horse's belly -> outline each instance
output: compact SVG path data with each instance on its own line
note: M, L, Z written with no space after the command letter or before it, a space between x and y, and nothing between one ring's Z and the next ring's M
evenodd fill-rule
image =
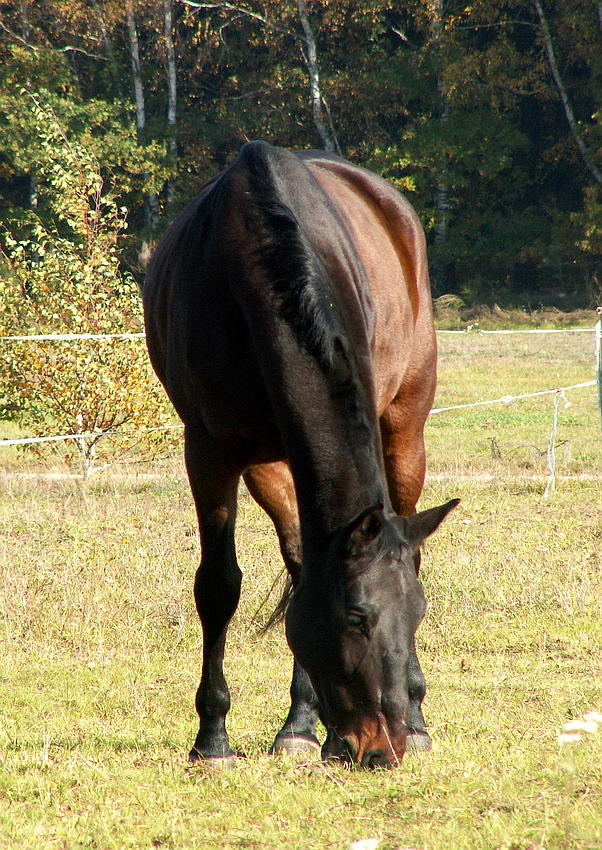
M284 459L284 450L267 391L257 363L251 350L226 346L215 341L214 345L198 346L193 358L186 359L186 369L168 370L168 393L184 424L201 423L209 438L216 443L227 443L236 447L238 453L248 458L248 464ZM182 363L184 358L177 356L173 362Z

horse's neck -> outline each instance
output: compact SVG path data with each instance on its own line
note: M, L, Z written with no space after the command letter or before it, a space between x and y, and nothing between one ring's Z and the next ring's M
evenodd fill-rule
M340 391L313 357L299 346L288 324L276 319L274 328L263 327L262 339L255 342L274 413L294 479L300 515L303 544L306 552L319 550L334 530L354 519L364 509L387 500L382 467L382 453L370 379Z

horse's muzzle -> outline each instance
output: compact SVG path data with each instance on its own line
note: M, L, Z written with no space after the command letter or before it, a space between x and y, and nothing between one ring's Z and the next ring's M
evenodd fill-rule
M357 732L351 732L341 735L330 731L322 749L322 759L327 760L337 760L344 763L351 764L355 763L366 769L383 768L392 768L400 765L405 752L407 735L405 726L401 727L396 733L392 733L384 718L377 717L367 719L362 722Z

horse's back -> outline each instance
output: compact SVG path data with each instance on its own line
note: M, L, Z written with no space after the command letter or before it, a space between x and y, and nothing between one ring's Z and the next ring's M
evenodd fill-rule
M324 271L322 299L294 318L301 344L320 346L314 326L327 321L328 303L333 307L356 354L364 383L373 382L379 413L396 394L408 368L419 361L425 369L435 356L423 232L410 205L383 180L340 159L317 152L291 153L259 142L244 146L235 164L205 186L170 229L158 247L149 270L144 295L149 350L155 368L183 421L201 420L211 434L247 437L249 444L272 444L274 457L282 454L261 359L265 347L278 347L278 319L285 315L287 299L308 299L307 292L287 280L287 270L294 267L302 250ZM274 270L271 292L265 271L265 262Z
M377 405L380 414L399 392L404 379L425 387L425 400L429 406L435 379L436 351L425 237L420 221L412 205L383 178L336 157L315 158L310 153L302 155L325 191L337 199L364 269L374 310L372 334L372 357Z

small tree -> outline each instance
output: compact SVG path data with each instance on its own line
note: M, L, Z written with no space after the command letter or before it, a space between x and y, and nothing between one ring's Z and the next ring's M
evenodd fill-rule
M17 239L5 232L1 249L0 288L0 335L80 333L102 334L139 332L143 327L138 289L133 277L121 269L118 239L126 226L125 209L119 206L113 188L105 185L93 153L70 140L50 106L33 97L31 101L43 153L40 171L40 192L45 192L56 221L52 230L32 214L27 238ZM82 438L65 442L68 459L80 458L86 476L95 466L135 452L154 453L163 445L171 432L143 430L174 419L150 368L142 338L66 341L0 341L0 375L2 391L17 421L35 433L82 433ZM38 450L44 451L48 444L37 444Z

